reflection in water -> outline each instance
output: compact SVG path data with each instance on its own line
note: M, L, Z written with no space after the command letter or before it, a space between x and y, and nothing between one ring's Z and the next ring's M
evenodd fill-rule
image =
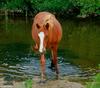
M6 63L12 65L16 65L16 63L22 62L22 59L20 58L26 57L27 58L30 52L28 51L30 51L30 47L29 46L31 45L27 44L23 44L19 43L21 44L15 43L13 44L4 44L6 45L2 44L0 46L0 64ZM24 61L24 60L23 59L23 61Z
M97 22L94 20L80 20L76 19L74 20L69 20L63 21L61 22L63 27L63 38L59 46L58 55L59 63L60 73L62 76L66 76L83 77L85 78L93 76L99 70L96 68L100 63L100 59L99 61L100 56L99 51L100 53L100 46L99 48L100 42L100 30L99 21ZM3 20L0 21L0 76L4 76L6 80L11 79L17 79L19 80L24 79L28 77L32 77L35 75L40 75L40 71L39 56L34 53L31 48L33 43L34 43L32 39L31 38L31 30L32 20L27 20L27 24L23 18L19 18L15 19L16 18L11 18L8 20L7 27L6 29L5 26L5 21ZM54 73L49 69L48 68L49 64L50 66L50 53L49 51L46 55L46 68L47 66L46 72L48 76L49 77L53 76Z
M82 21L77 19L77 20L74 21L72 20L63 21L62 26L63 24L63 32L64 30L63 35L64 35L63 38L61 45L61 48L64 48L65 52L67 49L68 53L67 51L66 54L68 57L73 59L72 62L76 64L79 64L83 66L91 66L96 67L100 62L99 57L100 59L100 52L99 54L100 50L100 32L99 28L100 30L99 22L97 22L94 20L82 20Z

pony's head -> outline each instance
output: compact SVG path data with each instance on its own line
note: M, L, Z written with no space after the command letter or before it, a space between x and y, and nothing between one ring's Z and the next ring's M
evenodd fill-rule
M50 15L45 15L44 17L42 16L44 18L40 18L42 17L37 15L35 18L35 29L37 30L37 34L39 41L38 48L39 46L39 52L42 53L46 51L46 49L47 43L49 38L50 40L51 32L52 27L53 29L53 24L52 15L48 14Z

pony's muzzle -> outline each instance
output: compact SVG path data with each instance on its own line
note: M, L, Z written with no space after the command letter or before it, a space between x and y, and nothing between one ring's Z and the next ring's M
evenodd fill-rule
M44 47L43 50L39 50L40 55L41 54L43 54L47 51L46 50Z

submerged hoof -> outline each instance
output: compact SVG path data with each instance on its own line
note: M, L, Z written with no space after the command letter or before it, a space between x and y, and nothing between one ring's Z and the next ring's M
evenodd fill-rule
M47 67L52 70L54 73L56 71L55 67L49 66Z

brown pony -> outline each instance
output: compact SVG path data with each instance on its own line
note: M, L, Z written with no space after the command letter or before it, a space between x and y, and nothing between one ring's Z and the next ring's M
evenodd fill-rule
M58 44L62 37L62 29L60 24L57 20L54 15L48 12L41 12L39 13L35 16L34 21L32 27L32 37L35 42L35 46L33 48L38 51L40 52L41 66L41 76L43 80L45 77L45 59L44 52L45 52L47 48L51 49L52 54L52 58L51 69L55 68L56 74L57 74L57 78L58 78L59 70L58 71L58 66L57 62L58 62L57 58L57 54Z

